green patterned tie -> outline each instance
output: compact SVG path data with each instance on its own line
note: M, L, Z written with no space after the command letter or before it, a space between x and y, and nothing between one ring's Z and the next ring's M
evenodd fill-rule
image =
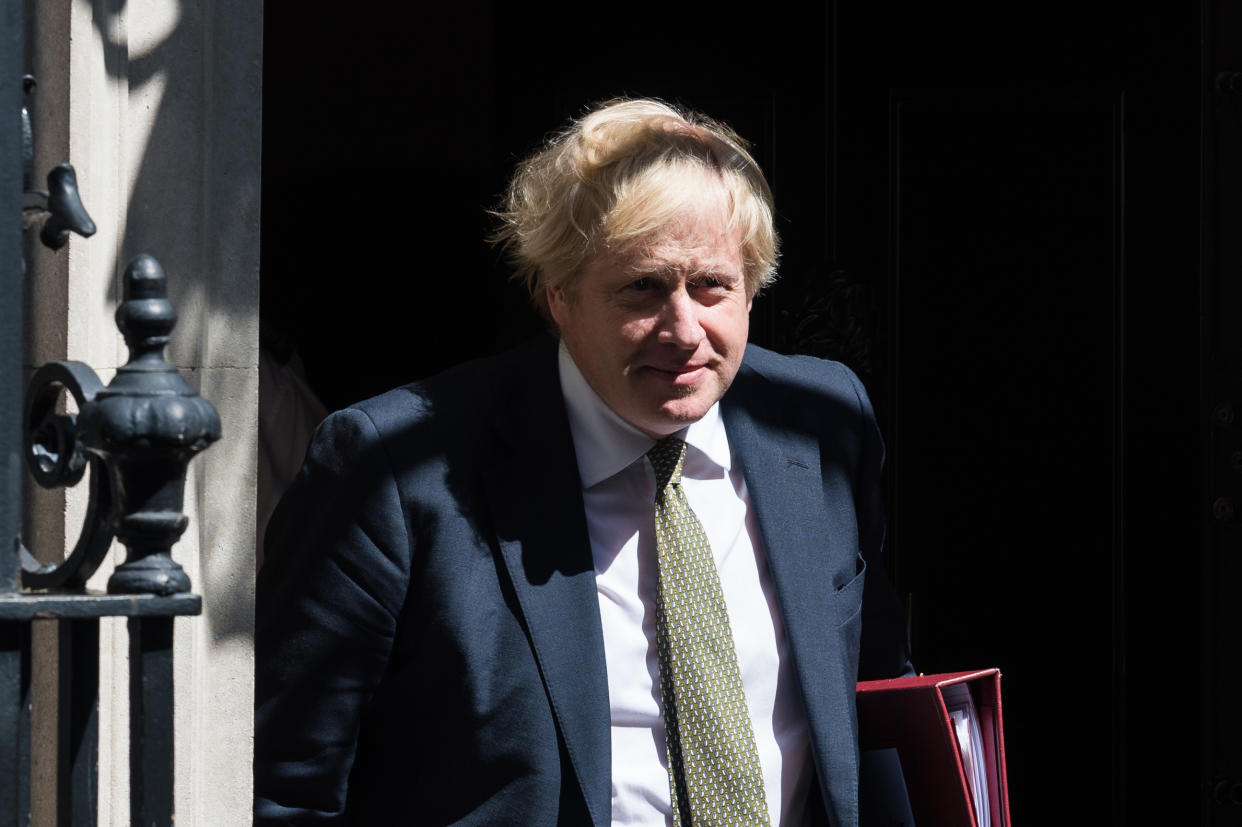
M681 473L686 447L682 440L668 436L647 452L656 476L655 523L658 559L656 628L674 824L686 827L737 825L743 827L769 824L763 780L721 585L706 535L681 489Z

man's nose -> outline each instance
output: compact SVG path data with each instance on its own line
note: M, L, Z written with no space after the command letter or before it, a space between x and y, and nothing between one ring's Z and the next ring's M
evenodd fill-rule
M705 335L698 315L701 309L685 289L681 288L670 293L663 309L659 339L661 343L673 344L686 349L696 349Z

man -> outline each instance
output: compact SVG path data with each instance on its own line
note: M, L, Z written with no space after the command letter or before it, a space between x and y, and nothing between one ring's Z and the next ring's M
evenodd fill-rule
M256 823L672 824L857 824L856 678L893 676L908 669L904 640L880 566L883 527L878 490L882 446L859 380L838 364L770 353L746 344L751 299L773 276L777 252L770 191L740 138L724 126L653 101L617 101L594 110L520 165L509 192L500 235L561 341L551 339L402 388L333 415L318 430L300 477L273 518L259 588L257 627Z

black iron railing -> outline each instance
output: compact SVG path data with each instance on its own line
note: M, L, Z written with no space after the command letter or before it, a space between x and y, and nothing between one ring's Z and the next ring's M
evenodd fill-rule
M31 181L32 137L21 101L21 3L0 0L0 215L12 217L0 223L0 825L29 825L31 808L31 648L33 623L53 623L59 628L57 652L39 654L58 663L58 687L52 705L57 711L57 824L95 826L99 791L98 766L99 629L101 617L128 617L131 824L169 825L173 818L173 624L175 616L199 614L202 605L183 570L171 559L170 550L187 526L182 510L185 473L190 458L220 437L220 422L212 405L199 397L162 356L177 315L166 296L164 271L152 257L140 256L125 268L123 300L115 316L131 355L107 387L83 362L53 362L38 369L21 401L22 228L40 231L41 242L55 250L71 231L87 236L95 229L80 201L73 169L65 164L48 174L48 191L34 191ZM21 545L21 469L24 464L41 487L72 486L89 474L90 496L85 522L74 550L61 561L40 563ZM85 587L116 537L129 553L108 581L106 594ZM57 402L64 393L72 396L79 412L67 414Z

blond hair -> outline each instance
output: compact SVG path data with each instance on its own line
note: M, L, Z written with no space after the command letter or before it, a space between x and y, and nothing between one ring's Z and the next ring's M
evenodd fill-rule
M497 215L503 224L492 238L506 249L516 269L512 277L525 283L539 311L548 319L547 288L564 288L570 295L584 264L600 254L621 254L649 242L662 230L713 195L727 199L728 227L740 239L747 293L750 298L774 280L780 244L774 227L772 194L745 141L730 128L707 117L652 99L617 99L603 103L559 133L518 165Z

